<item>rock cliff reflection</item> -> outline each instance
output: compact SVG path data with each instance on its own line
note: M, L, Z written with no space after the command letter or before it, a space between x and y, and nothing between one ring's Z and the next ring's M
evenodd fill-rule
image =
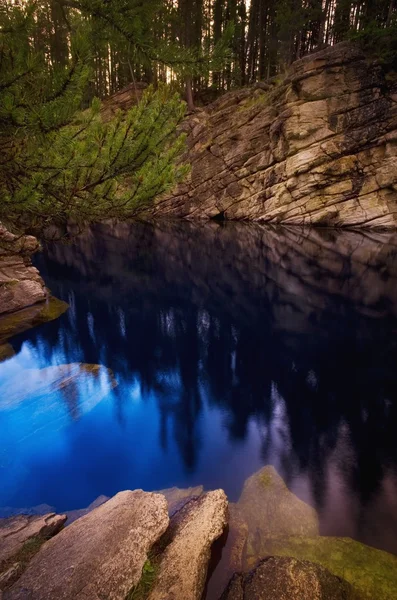
M128 488L155 489L202 484L207 488L223 487L231 499L237 498L244 480L263 464L274 464L289 486L299 496L317 508L323 534L347 535L397 554L397 446L395 436L397 421L397 236L390 234L273 229L250 225L118 224L96 226L67 244L51 244L36 261L53 293L71 306L63 317L11 340L17 355L0 366L0 379L12 397L14 369L40 369L73 363L101 365L112 371L115 381L90 410L85 410L87 388L75 385L69 419L55 432L44 410L40 416L40 436L34 421L28 453L18 449L18 469L8 458L0 463L1 477L7 483L0 492L0 505L23 506L46 503L60 510L86 506L97 496ZM16 420L0 447L3 458L24 445ZM0 411L0 426L9 413Z

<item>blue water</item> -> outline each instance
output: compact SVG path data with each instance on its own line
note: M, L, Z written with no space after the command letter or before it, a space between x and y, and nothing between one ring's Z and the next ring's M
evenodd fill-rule
M231 500L237 500L245 479L265 464L273 464L297 495L317 508L323 534L346 535L397 554L397 237L390 234L276 229L247 225L164 224L96 225L68 243L50 243L35 261L53 294L69 303L70 309L58 319L11 339L16 356L0 364L0 507L27 508L46 503L58 511L85 507L101 494L110 496L123 489L156 490L173 486L185 487L203 484L206 489L223 487ZM93 375L84 364L102 365ZM47 368L73 364L60 370Z

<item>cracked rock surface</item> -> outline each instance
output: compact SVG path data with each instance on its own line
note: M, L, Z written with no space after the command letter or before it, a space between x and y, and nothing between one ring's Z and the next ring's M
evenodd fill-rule
M151 213L157 216L180 217L191 219L230 219L292 224L391 228L397 226L397 84L390 82L380 65L369 62L357 46L344 42L301 59L293 64L284 80L268 90L258 86L231 92L223 96L205 110L194 114L185 125L188 132L188 153L186 159L192 166L190 177L171 194L158 200Z
M73 523L43 545L35 556L22 576L3 596L3 600L13 600L29 598L33 600L97 600L102 597L111 600L124 600L131 587L138 583L149 551L152 546L166 530L169 522L166 500L163 495L136 490L120 492L114 497Z
M32 236L17 236L11 233L0 223L0 314L13 312L30 306L36 303L46 300L48 295L43 281L39 274L38 270L32 266L30 256L39 249L39 245L36 239Z

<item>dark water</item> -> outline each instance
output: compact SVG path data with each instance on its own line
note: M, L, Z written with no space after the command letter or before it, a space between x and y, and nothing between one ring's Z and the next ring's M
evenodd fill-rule
M46 502L58 511L84 507L101 494L111 495L125 488L158 489L202 484L208 489L223 487L232 501L237 499L245 479L265 464L274 464L293 492L319 510L321 534L346 535L397 554L397 237L389 234L272 229L246 225L133 225L96 226L69 245L53 244L35 260L54 295L70 303L70 309L61 318L11 340L17 356L0 364L0 506L29 507ZM46 389L37 384L44 378L36 370L71 363L94 363L112 369L114 380L105 368L94 375L84 375L66 388L52 380Z

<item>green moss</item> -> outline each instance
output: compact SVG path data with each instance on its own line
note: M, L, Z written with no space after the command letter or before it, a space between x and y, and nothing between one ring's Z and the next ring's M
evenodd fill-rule
M152 587L157 576L158 566L149 559L145 563L142 572L141 578L139 582L126 596L126 600L145 600L147 597Z
M301 536L280 538L270 538L265 541L265 553L271 555L290 556L302 560L308 560L321 565L334 574L348 581L360 595L363 599L390 600L395 600L397 591L397 557L355 541L349 538L343 538L320 536L312 538Z
M21 575L25 570L33 557L40 549L43 544L48 538L40 536L29 538L18 552L8 559L0 564L0 574L5 572L16 564L18 567L12 577L8 579L1 589L5 589L11 586ZM1 597L1 590L0 595Z
M46 302L40 304L36 304L32 306L10 314L0 317L0 344L2 344L11 337L43 323L54 320L64 313L68 308L69 304L51 296Z
M270 487L273 481L271 473L267 472L263 472L259 477L259 480L262 486L263 486L266 488Z
M21 564L26 565L39 550L45 541L50 538L36 536L28 540L23 546L17 555L13 557L13 561L23 563Z
M266 106L270 104L270 93L260 90L256 90L252 95L252 96L245 100L241 102L239 108L238 106L237 112L247 111L253 108L262 106ZM258 92L260 93L255 93Z

